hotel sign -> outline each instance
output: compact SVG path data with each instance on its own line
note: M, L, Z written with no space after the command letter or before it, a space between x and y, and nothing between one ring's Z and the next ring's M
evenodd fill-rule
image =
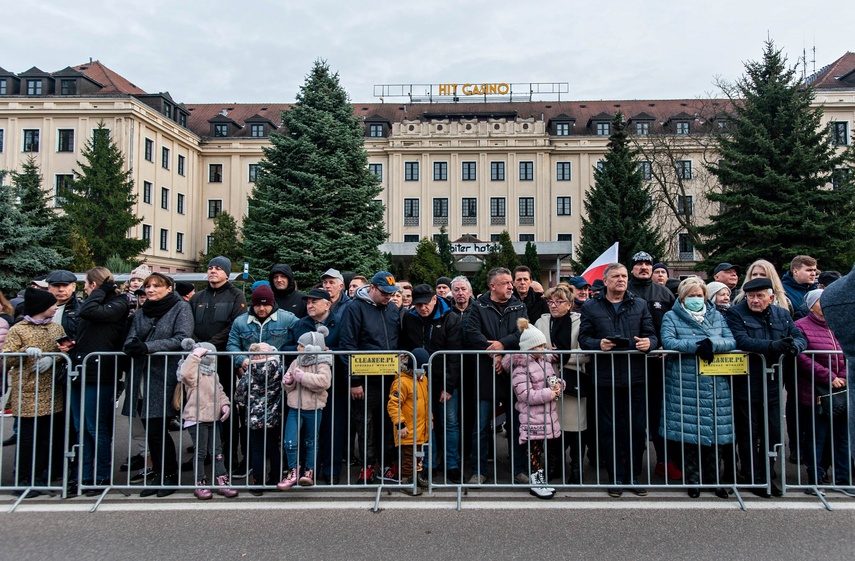
M449 95L453 96L462 95L466 96L483 95L508 95L511 91L509 83L490 83L474 84L468 83L462 84L452 83L450 84L438 84L438 91L440 96Z
M451 253L457 255L481 255L490 253L491 248L495 248L496 252L500 248L498 244L490 242L485 243L451 243Z

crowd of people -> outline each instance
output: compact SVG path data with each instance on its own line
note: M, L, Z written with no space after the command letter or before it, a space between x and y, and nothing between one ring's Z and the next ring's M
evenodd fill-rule
M115 461L130 482L141 483L140 496L168 497L180 486L182 471L192 471L197 499L239 496L233 480L247 478L248 492L346 482L359 484L402 483L407 494L418 495L431 471L443 483L477 487L501 477L495 465L498 413L504 412L510 484L527 486L536 498L552 498L555 484L585 484L585 456L595 471L604 470L609 496L646 495L644 457L655 454L654 473L687 486L690 498L707 489L723 499L740 483L761 497L780 496L774 452L787 441L790 461L805 466L809 493L824 493L822 485L854 497L846 362L834 323L824 316L824 289L842 278L836 271L818 272L816 259L797 255L782 277L767 260L751 263L740 286L740 266L719 263L709 284L696 275L673 280L667 267L642 250L626 265L612 262L594 284L577 275L544 290L525 266L489 270L486 291L476 297L465 275L414 286L382 270L369 278L328 268L309 291L299 291L290 265L273 265L267 279L253 284L249 298L229 281L230 259L220 255L208 262L206 286L201 289L140 265L121 288L110 271L100 266L87 271L80 299L75 274L60 269L32 282L19 301L1 300L0 341L4 353L22 353L3 360L7 410L16 426L3 445L17 445L15 492L33 495L62 474L65 402L71 406L72 441L80 450L70 477L70 493L98 494L113 483ZM348 352L400 353L399 366L376 377L351 371ZM703 376L698 369L734 349L749 353L747 376ZM128 420L132 447L125 458L113 458L114 410L118 399ZM190 432L192 457L184 462L172 434L176 429ZM783 394L770 366L781 363ZM839 293L833 291L833 310L843 310ZM45 353L67 353L67 364Z

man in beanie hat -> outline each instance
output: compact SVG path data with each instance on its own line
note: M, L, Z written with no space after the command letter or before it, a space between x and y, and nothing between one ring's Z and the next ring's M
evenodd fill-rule
M452 281L449 277L443 276L437 279L435 285L436 295L442 298L448 298L451 293L451 287Z
M269 273L269 281L279 308L292 313L298 318L306 317L306 312L305 302L303 299L304 293L297 290L297 286L292 269L290 265L281 263L273 266Z
M652 268L652 282L664 286L670 275L668 269L666 265L662 263L655 263Z
M209 261L207 270L208 286L203 290L194 294L189 303L194 316L195 324L193 338L198 342L209 342L219 351L226 351L232 324L238 316L246 312L246 299L242 291L233 286L228 280L232 262L224 256L217 256ZM218 375L228 398L232 397L235 382L231 356L222 356L218 357ZM222 436L227 468L231 457L237 458L238 438L232 438L232 428L237 429L237 420L233 417L231 421L222 424ZM245 464L241 463L233 471L233 478L244 474Z
M195 294L195 287L192 283L185 281L177 281L175 284L175 290L185 301L189 301Z

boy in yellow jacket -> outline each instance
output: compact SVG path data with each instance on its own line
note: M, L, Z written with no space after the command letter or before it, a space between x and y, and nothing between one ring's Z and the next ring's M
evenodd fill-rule
M413 351L417 366L413 368L410 360L402 361L400 370L391 387L387 410L395 429L393 433L396 445L399 449L402 483L409 486L402 489L404 493L411 495L421 494L414 482L414 452L428 442L432 423L429 408L429 389L425 369L429 358L425 349L419 348ZM417 476L418 486L427 487L427 480L422 476L420 468Z

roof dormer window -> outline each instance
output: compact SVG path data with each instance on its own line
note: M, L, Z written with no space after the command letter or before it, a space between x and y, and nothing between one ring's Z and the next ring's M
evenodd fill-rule
M687 121L677 121L675 124L676 135L688 135L690 131L690 123Z
M27 79L27 95L42 95L43 87L43 83L41 79Z
M265 136L265 132L264 128L265 128L263 124L252 124L250 127L250 137L260 138Z
M595 125L595 134L598 136L610 136L610 122L596 122Z
M77 79L60 79L60 91L61 95L77 95Z
M228 137L228 124L213 124L214 129L213 131L214 133L213 137Z

